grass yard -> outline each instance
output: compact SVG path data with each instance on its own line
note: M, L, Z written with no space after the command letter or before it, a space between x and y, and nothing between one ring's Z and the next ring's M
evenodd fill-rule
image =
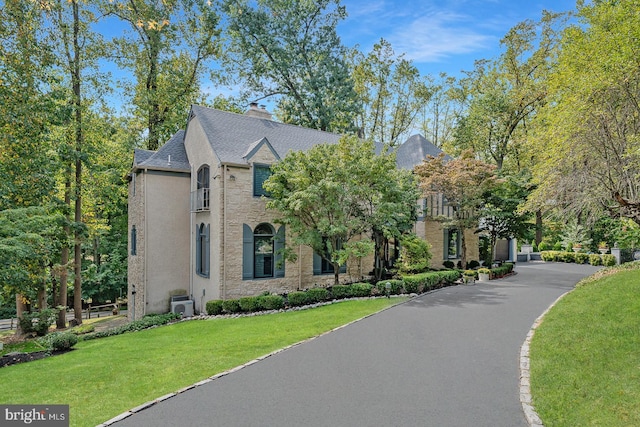
M70 426L94 426L134 407L281 348L307 339L406 300L402 298L346 301L309 310L250 317L190 321L128 334L78 343L74 351L37 361L0 368L0 404L70 404Z
M534 405L546 427L563 426L640 426L640 265L636 263L633 270L627 269L580 284L574 291L564 297L545 317L543 322L536 331L531 346L531 387Z

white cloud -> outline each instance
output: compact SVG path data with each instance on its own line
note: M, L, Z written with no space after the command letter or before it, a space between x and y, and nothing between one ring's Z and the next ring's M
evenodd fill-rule
M431 11L415 18L406 25L398 26L398 30L387 36L396 51L406 53L407 58L417 62L441 62L452 56L482 51L490 48L497 40L495 36L481 32L473 26L474 21L471 17L453 12L445 11Z

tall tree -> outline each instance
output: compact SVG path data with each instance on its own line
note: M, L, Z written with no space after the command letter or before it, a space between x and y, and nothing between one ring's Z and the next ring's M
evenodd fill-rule
M374 236L397 237L415 222L415 209L417 198L413 178L409 172L397 172L394 153L376 156L373 143L352 136L342 138L339 144L318 144L307 152L293 151L272 167L272 176L264 183L271 196L266 206L279 212L279 222L286 224L293 236L292 243L306 245L333 265L336 285L338 282L339 268L351 256L360 257L375 250L374 242L362 237L371 232Z
M483 195L496 185L497 180L495 172L496 167L483 161L475 159L473 152L469 150L464 150L459 157L446 162L444 153L437 157L428 156L422 163L413 169L419 178L424 196L443 195L453 212L451 217L435 218L450 226L460 230L461 240L461 260L462 268L466 268L466 245L465 230L477 230L483 201Z
M462 149L472 149L486 160L494 162L501 170L507 158L511 157L513 169L520 170L519 148L525 140L528 123L545 100L547 92L546 80L557 41L556 25L560 22L558 15L543 12L542 22L524 21L513 27L501 41L505 49L502 55L496 60L487 60L477 61L474 69L462 83L468 104L466 112L459 120L456 132L457 145Z
M420 108L420 116L419 121L422 134L431 142L438 147L442 148L446 151L453 147L454 137L454 132L457 118L461 115L463 106L462 99L458 92L457 82L455 78L444 73L440 73L438 78L429 82L431 96L428 101Z
M143 0L116 0L103 2L102 6L107 16L115 16L129 25L131 32L113 40L117 63L134 74L136 83L122 82L127 93L133 95L133 113L146 123L147 149L157 150L160 145L183 126L190 104L203 100L199 87L208 61L216 59L219 53L219 17L214 4L209 0L173 0L158 2L151 2Z
M229 45L227 51L227 67L238 74L247 90L246 96L255 99L274 97L277 101L276 115L284 122L326 131L340 132L353 129L355 115L359 109L346 61L346 50L342 45L336 31L336 26L346 15L345 8L336 0L316 0L304 1L282 0L260 0L253 2L246 0L226 0L225 5L228 22Z
M530 205L550 206L565 214L581 215L584 221L599 218L602 211L630 218L640 224L640 89L640 17L637 12L640 7L638 0L579 2L579 23L570 27L563 33L561 51L550 85L552 93L544 115L536 149L540 159L534 172L538 188L529 200Z
M355 58L352 73L356 91L362 104L361 112L356 116L356 121L361 137L371 139L388 146L400 145L415 125L418 113L429 100L431 93L425 78L421 77L417 68L401 54L396 56L389 42L382 38L367 55L358 52L354 53Z

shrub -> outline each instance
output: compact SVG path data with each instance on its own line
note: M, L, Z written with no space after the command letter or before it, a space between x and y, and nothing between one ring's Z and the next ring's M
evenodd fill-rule
M562 251L563 249L562 243L560 242L555 242L552 248L555 251Z
M493 268L491 270L491 275L494 277L502 277L512 272L514 267L514 263L504 263L502 266Z
M480 266L480 265L479 261L475 260L472 260L467 263L467 268L470 269L475 269Z
M260 308L259 300L257 296L250 297L243 297L238 300L239 305L242 312L254 312L259 310Z
M169 313L165 314L153 314L147 315L141 319L129 323L116 328L110 329L105 331L92 333L82 336L82 340L85 341L93 339L123 334L123 333L143 330L155 326L160 326L181 318L180 314Z
M387 294L387 283L391 284L390 285L389 295L397 295L402 293L405 284L403 280L393 279L395 280L387 280L379 281L376 285L377 292L380 294L385 295Z
M477 272L474 270L464 270L462 275L466 277L477 278Z
M324 288L313 288L306 291L307 296L308 300L308 303L315 303L329 300L329 291Z
M602 265L602 259L601 255L597 254L592 254L590 255L589 256L589 264L593 266L598 266Z
M412 272L419 272L428 269L432 255L431 254L431 245L425 240L420 238L414 234L411 234L401 239L401 249L399 263L399 268L401 272L409 273Z
M50 327L54 322L58 313L59 309L42 309L42 310L29 313L24 313L18 320L20 326L24 334L35 333L39 336L43 336L47 334Z
M580 252L581 253L577 253L574 255L575 261L576 263L580 264L584 264L588 261L589 257L589 254L584 253Z
M332 298L337 299L341 299L350 298L352 295L352 291L350 287L346 285L334 285L331 290Z
M538 250L541 252L545 251L550 250L552 249L552 245L549 243L545 241L542 241L538 246Z
M228 300L224 300L223 303L223 308L224 312L229 313L237 313L241 311L239 300L235 299L232 299Z
M490 274L491 272L492 271L488 268L480 268L479 270L478 268L478 273L485 274Z
M614 255L610 254L604 254L603 253L602 258L603 265L608 267L617 265L616 264L616 259Z
M356 283L351 285L351 295L354 297L369 297L371 294L372 289L372 285L367 283Z
M49 335L45 340L47 345L50 350L55 351L65 351L71 349L78 341L78 336L71 332L56 332Z
M261 309L268 310L281 310L284 306L284 298L279 295L266 295L258 297Z
M404 285L404 289L406 293L419 293L420 291L420 287L421 283L420 280L416 280L415 276L407 276L405 277L409 280L404 280L404 278L403 277Z
M211 301L207 301L205 308L206 308L206 313L209 315L219 315L223 313L223 303L225 303L221 300L209 300Z
M306 292L298 291L294 292L292 292L288 294L288 302L290 306L300 306L304 305L308 303L308 296Z
M448 260L443 262L443 266L447 269L453 269L455 265L456 264L452 261Z
M575 253L573 252L561 252L559 255L559 260L566 263L570 263L575 262Z

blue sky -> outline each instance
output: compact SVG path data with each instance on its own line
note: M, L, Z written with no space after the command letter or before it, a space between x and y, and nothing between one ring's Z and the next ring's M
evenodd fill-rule
M457 77L462 70L473 70L474 60L495 58L501 53L499 40L516 24L527 19L539 21L543 10L562 12L575 9L575 0L448 0L405 1L401 0L341 0L349 16L338 28L343 44L351 47L358 44L362 52L369 52L374 43L383 38L390 42L396 53L404 53L420 70L423 75L430 74L435 76L442 71Z

